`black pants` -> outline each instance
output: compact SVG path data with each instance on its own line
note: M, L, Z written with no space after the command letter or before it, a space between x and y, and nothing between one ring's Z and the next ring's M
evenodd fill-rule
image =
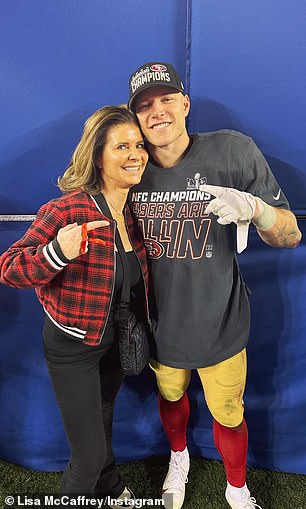
M114 401L121 385L123 378L118 352L118 345L114 338L114 334L108 334L99 346L93 347L67 337L46 320L43 333L44 352L56 397L60 408L66 433L71 451L71 457L62 476L61 490L62 494L96 494L105 497L109 495L116 498L123 492L124 485L115 466L115 460L112 448L112 428Z

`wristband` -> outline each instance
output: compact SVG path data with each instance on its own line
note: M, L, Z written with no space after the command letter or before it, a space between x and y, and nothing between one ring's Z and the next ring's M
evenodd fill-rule
M95 237L95 235L94 231L90 231L88 235L87 227L87 223L83 223L85 224L82 224L81 232L82 240L81 239L80 253L81 255L86 253L88 242L104 245L107 243L103 240ZM88 237L90 233L91 237Z
M265 202L260 198L256 196L256 201L258 205L259 209L259 214L256 219L252 219L252 222L258 230L264 230L262 231L268 230L275 225L277 217L276 216L276 212L274 208Z

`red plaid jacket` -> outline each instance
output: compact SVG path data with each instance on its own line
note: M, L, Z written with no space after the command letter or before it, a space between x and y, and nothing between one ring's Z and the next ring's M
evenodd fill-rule
M60 330L89 345L99 344L103 335L111 302L115 273L115 221L104 216L94 198L83 192L77 191L50 201L41 207L34 221L23 237L0 256L0 279L3 284L19 288L35 288L39 300L48 316ZM89 243L89 252L69 261L63 254L56 238L58 230L68 224L76 222L79 224L104 218L110 222L110 226L96 229L94 235L104 241L104 245ZM128 206L126 206L125 215L129 236L140 265L146 291L147 301L148 277L145 250L140 232L130 213ZM146 307L148 311L148 301Z

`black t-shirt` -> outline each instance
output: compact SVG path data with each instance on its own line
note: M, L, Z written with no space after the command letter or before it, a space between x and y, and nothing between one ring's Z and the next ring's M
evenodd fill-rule
M225 130L209 133L192 135L192 146L182 161L174 168L160 168L149 162L140 184L133 188L131 194L132 207L142 229L148 253L151 284L151 303L154 335L156 344L155 359L166 365L181 368L198 368L215 364L241 351L247 343L249 333L250 315L247 289L242 279L235 253L236 245L236 227L233 223L225 226L219 224L213 214L207 215L205 209L211 198L199 189L202 183L235 188L258 196L271 205L287 209L289 206L266 161L252 139L238 132Z

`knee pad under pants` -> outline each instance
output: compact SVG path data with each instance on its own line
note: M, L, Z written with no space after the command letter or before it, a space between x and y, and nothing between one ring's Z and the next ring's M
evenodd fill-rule
M245 349L234 356L215 365L204 368L198 368L198 372L202 385L207 405L213 417L221 424L228 427L233 427L237 426L242 422L244 409L243 404L243 397L246 380L247 361L246 356L246 351ZM151 359L150 364L156 375L158 388L163 398L169 401L176 401L180 399L188 387L190 381L191 371L187 369L172 368L161 364Z

